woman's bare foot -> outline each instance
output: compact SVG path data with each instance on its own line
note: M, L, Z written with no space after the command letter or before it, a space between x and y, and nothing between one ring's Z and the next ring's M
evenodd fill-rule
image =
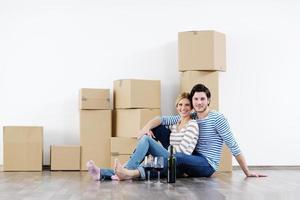
M94 161L90 160L91 161L88 161L86 165L88 170L89 174L92 176L93 180L100 180L100 170L101 172L100 168L99 168L95 165Z
M123 181L121 180L127 180L131 179L136 178L139 176L139 171L137 170L131 170L124 168L120 162L118 161L116 161L115 168L115 173L119 179L119 180Z

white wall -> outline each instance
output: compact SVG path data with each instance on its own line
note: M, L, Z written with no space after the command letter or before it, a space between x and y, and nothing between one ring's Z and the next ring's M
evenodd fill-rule
M234 133L250 165L300 165L299 147L300 114L298 86L300 82L298 77L300 62L299 58L300 34L299 17L300 4L295 1L250 1L242 3L231 0L227 1L197 0L143 1L137 0L125 1L119 0L95 1L47 0L41 1L1 0L0 5L0 123L1 129L0 136L2 142L2 125L40 125L44 127L44 164L49 164L49 145L54 144L79 144L78 90L83 87L112 88L113 80L125 78L158 79L162 80L162 114L171 114L173 110L173 101L179 90L179 73L177 69L177 32L181 31L214 29L227 34L227 72L221 74L221 91L220 104L221 110L227 117ZM0 141L0 163L3 163L3 145Z

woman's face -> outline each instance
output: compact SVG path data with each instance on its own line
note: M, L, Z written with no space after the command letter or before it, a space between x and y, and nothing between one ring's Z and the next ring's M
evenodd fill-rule
M176 109L177 107L177 111L181 117L185 117L190 115L192 109L191 107L191 103L189 99L185 98L181 99L178 103Z

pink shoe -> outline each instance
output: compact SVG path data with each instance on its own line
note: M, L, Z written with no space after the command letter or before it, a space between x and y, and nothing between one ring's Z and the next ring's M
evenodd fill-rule
M100 180L101 170L101 169L96 166L94 162L95 161L89 160L91 161L88 161L86 165L89 173L90 175L91 177L92 175L93 180L98 181Z

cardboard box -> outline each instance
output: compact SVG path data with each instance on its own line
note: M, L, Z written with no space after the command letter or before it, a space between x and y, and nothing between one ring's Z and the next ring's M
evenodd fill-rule
M43 127L27 126L4 126L3 129L3 137L4 151L3 150L4 157L4 162L3 171L42 171L43 159Z
M114 104L116 109L125 108L160 108L160 81L158 80L142 80L132 79L128 79L126 80L118 80L114 81Z
M111 109L110 100L110 96L109 89L93 89L84 88L80 89L80 109Z
M138 140L135 138L116 137L111 137L111 166L114 166L115 159L117 159L123 164L129 160L131 155L134 151L136 147Z
M50 154L51 170L80 170L80 146L78 145L51 145L50 150Z
M221 158L220 166L219 167L218 172L232 172L232 155L230 151L226 145L223 145L222 151Z
M131 155L120 155L116 156L111 156L111 167L114 167L115 163L115 159L119 159L117 160L122 164L126 163L130 158Z
M180 90L182 92L190 92L194 85L201 83L208 87L211 93L211 98L210 109L217 110L219 109L219 72L217 71L213 72L207 71L186 71L181 73L181 77Z
M81 156L81 170L86 170L86 163L90 160L94 160L97 166L104 167L110 167L110 139L112 131L111 132L112 126L112 110L80 110L80 134Z
M135 149L138 141L136 138L117 137L111 137L111 154L112 156L116 156L124 154L131 155Z
M114 136L119 137L136 137L139 131L140 130L145 126L147 122L157 116L160 116L160 109L118 109L116 110L115 111L115 132Z
M190 31L186 32L179 32L178 37L178 51L179 67L179 71L198 70L211 70L226 71L226 49L225 34L215 31Z

